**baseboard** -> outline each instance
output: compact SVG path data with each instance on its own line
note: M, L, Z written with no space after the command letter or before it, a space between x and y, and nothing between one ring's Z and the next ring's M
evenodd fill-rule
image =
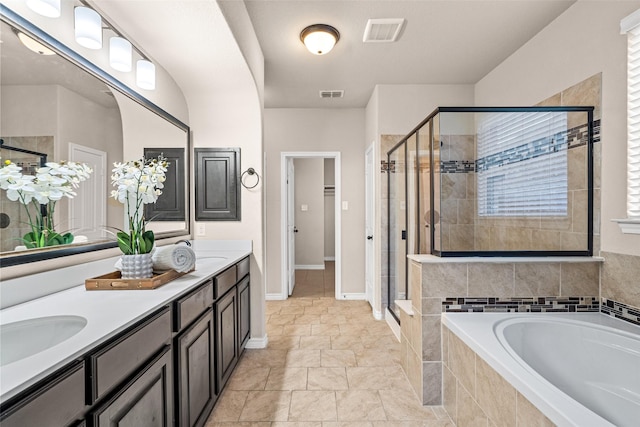
M392 314L390 313L388 307L385 311L385 316L384 316L387 323L395 336L400 343L401 340L401 329L399 323L398 324Z
M324 260L327 261L335 261L335 256L331 256L333 257L325 257Z
M366 294L364 293L342 293L341 295L341 299L348 300L366 300Z
M285 300L288 298L282 297L284 296L280 293L267 293L265 296L265 300Z
M385 317L381 311L377 310L372 310L373 317L377 320L381 320L385 319Z
M260 338L255 338L251 337L247 342L246 347L248 349L263 349L267 347L268 341L268 337L266 334L264 337Z
M325 268L324 264L320 264L322 265L295 265L295 269L298 270L324 270Z

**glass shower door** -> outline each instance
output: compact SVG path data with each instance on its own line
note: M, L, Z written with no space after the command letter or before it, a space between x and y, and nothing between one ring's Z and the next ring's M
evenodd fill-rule
M407 255L407 205L406 201L407 187L406 164L406 144L401 144L388 154L388 254L389 282L387 300L389 309L395 317L399 319L399 312L394 303L395 299L406 299Z

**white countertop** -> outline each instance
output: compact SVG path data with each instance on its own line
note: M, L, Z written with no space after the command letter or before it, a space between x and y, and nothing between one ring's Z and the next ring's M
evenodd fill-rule
M28 357L0 367L0 403L13 396L127 328L139 320L159 309L178 296L196 287L207 279L247 256L251 254L251 241L244 249L241 245L229 246L229 251L215 246L208 247L202 244L193 244L197 257L196 270L154 290L86 291L83 284L46 296L0 310L0 324L6 324L18 321L42 317L64 315L82 316L87 319L87 324L80 332L63 342L46 350Z

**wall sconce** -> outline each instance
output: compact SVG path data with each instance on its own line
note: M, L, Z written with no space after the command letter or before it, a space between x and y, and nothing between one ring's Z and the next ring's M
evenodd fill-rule
M155 65L151 62L147 60L143 59L137 61L136 68L136 82L138 86L143 89L150 90L155 90Z
M102 20L100 15L92 9L88 7L77 7L74 9L75 23L75 38L77 43L87 48L96 50L102 48Z
M311 53L317 55L323 55L331 51L340 38L340 35L337 29L329 25L323 24L314 24L303 29L300 35L300 39Z
M111 67L118 71L127 72L131 71L132 67L132 44L124 38L120 37L111 37L109 47L109 57Z
M61 11L61 7L60 0L27 0L26 4L30 9L39 14L46 17L55 18L59 18Z

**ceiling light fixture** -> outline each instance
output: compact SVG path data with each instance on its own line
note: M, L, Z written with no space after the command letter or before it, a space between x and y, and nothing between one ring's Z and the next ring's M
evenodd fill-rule
M150 90L154 90L156 82L155 81L155 65L151 62L147 60L138 60L136 66L136 80L137 86L143 89Z
M74 12L75 20L75 38L77 43L84 47L96 50L102 48L102 18L97 12L90 8L80 6L75 8Z
M61 11L61 4L60 0L27 0L26 4L30 9L39 14L46 17L55 18L59 18Z
M14 29L16 35L22 44L30 50L38 54L43 55L55 55L55 52L47 47L21 32Z
M337 29L329 25L323 24L315 24L304 28L300 34L300 39L311 53L317 55L323 55L331 51L340 38L340 35Z
M111 37L109 45L109 55L111 67L118 71L127 72L131 71L132 67L132 45L129 41L122 37Z

